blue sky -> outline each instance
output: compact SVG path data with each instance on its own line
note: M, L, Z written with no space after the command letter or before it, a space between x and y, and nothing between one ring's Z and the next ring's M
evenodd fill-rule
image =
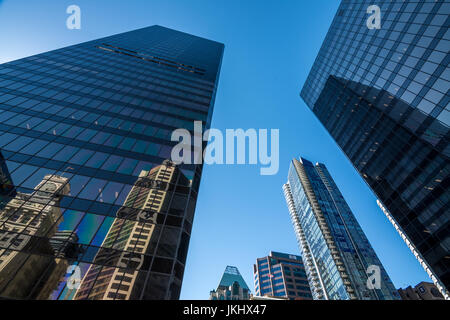
M265 1L245 0L132 0L125 1L97 0L51 1L47 0L0 0L0 63L85 41L157 24L225 43L225 51L212 125L220 130L240 128L276 128L280 130L280 171L275 176L259 176L259 166L241 165L225 165L205 166L196 213L181 296L182 299L207 299L211 289L216 288L227 264L237 266L253 292L252 266L258 257L266 256L271 250L300 254L281 188L286 181L289 163L292 158L302 156L314 162L319 161L326 164L396 286L405 287L429 278L376 204L376 199L326 131L300 98L299 93L317 54L339 4L337 0L270 0ZM82 15L82 30L68 30L64 24L67 18L66 9L71 3L80 6Z

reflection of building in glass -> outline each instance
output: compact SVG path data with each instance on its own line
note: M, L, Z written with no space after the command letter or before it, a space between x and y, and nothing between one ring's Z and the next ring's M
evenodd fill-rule
M347 300L351 299L366 300L383 300L398 299L398 294L389 277L338 188L324 164L313 164L307 160L300 157L300 161L293 159L289 170L288 181L283 187L288 207L302 254L312 294L314 299ZM380 289L368 287L368 271L370 266L378 266L380 271Z
M61 211L59 207L61 197L69 193L70 189L66 178L55 176L45 176L43 181L36 186L32 195L18 192L16 196L10 200L0 212L0 294L8 297L22 299L30 297L35 298L45 280L43 275L53 260L53 249L48 239L54 235L61 218Z
M10 197L14 197L16 193L15 188L13 183L9 172L4 158L0 149L0 209L4 207L5 204L9 201Z
M292 300L295 299L301 300L306 299L312 299L310 288L301 256L281 253L277 252L271 252L270 255L263 258L258 258L257 262L254 266L255 296L281 297L285 297Z
M398 291L403 301L404 300L444 300L444 298L434 284L429 282L421 282L414 287L409 286L404 289L400 288Z
M414 245L408 237L398 225L392 216L382 204L378 199L377 203L383 212L405 242L408 247L414 255L420 264L424 269L432 281L438 285L439 290L443 292L446 299L448 299L448 291L444 290L442 286L440 285L438 280L428 264L426 260L424 260L421 254Z
M450 7L447 1L395 1L343 0L340 6L300 95L349 159L423 259L433 274L433 280L442 293L447 296L450 285L450 163L449 130L450 120L449 97L450 80L449 57L449 35L448 28ZM368 30L366 23L368 6L374 4L380 5L382 18L381 29Z
M71 190L59 203L63 218L58 227L60 231L72 232L74 236L66 241L84 248L76 258L55 256L51 257L68 260L69 266L77 266L83 279L89 270L106 267L139 267L140 273L136 277L133 296L144 299L157 298L178 299L182 280L202 171L202 165L182 164L176 169L192 182L188 187L185 179L175 180L167 191L172 204L147 209L158 213L156 226L141 230L134 223L150 219L156 215L138 217L133 207L126 209L124 204L138 180L145 180L140 174L158 166L171 157L171 151L176 142L171 140L171 133L178 128L186 129L193 135L194 121L202 121L204 131L210 127L224 46L216 42L159 26L152 26L40 54L0 65L0 145L2 156L1 171L6 163L16 191L28 193L47 175L67 177ZM151 242L141 247L141 239L136 239L136 250L117 257L99 259L107 250L99 247L103 244L112 248L130 245L120 239L104 240L109 231L119 232L120 227L120 234L151 232ZM66 274L51 293L52 299L72 299L76 292ZM54 278L62 278L50 265L44 274L55 273ZM0 298L11 298L10 291L0 290ZM140 261L140 250L147 250L144 261ZM45 237L52 238L53 234L48 233ZM109 271L116 274L120 269Z
M77 257L82 253L82 249L78 243L78 238L76 234L69 230L62 230L56 232L54 236L49 241L55 256L54 261L48 266L46 271L42 276L42 282L45 283L36 299L51 299L54 290L63 279L72 261L76 261Z
M210 293L210 300L250 300L250 291L247 285L241 275L237 267L231 266L227 266L225 270L221 280L216 290L212 290Z
M74 299L139 299L141 294L153 299L161 299L170 298L169 294L177 294L172 291L181 286L182 276L181 263L176 262L181 239L180 218L166 217L163 213L179 207L178 196L174 194L176 184L187 192L190 182L173 163L167 160L163 164L148 171L142 171L139 178L131 190L122 208L118 210L117 216L88 272L87 272ZM173 275L172 283L158 282L158 274ZM151 270L151 273L139 270Z

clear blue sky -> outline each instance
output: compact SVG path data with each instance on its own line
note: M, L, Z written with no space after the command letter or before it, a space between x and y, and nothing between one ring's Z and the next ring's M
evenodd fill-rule
M270 250L298 254L298 248L281 188L286 179L290 160L301 155L314 162L319 161L326 164L396 286L414 285L429 278L376 204L376 199L326 131L300 98L299 93L312 65L338 6L339 0L265 0L131 0L123 1L101 0L0 0L0 63L85 41L156 24L215 40L226 44L212 126L219 129L233 128L280 128L280 172L273 176L259 176L259 166L205 166L182 290L181 299L208 299L210 289L215 289L227 264L237 266L253 292L252 266L256 258L266 256ZM65 26L67 5L80 5L82 14L82 30L68 30Z

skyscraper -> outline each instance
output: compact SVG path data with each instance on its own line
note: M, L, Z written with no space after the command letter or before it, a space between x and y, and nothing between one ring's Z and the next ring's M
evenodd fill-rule
M77 237L69 237L64 240L70 244L77 239L81 254L70 262L69 270L76 270L65 275L52 294L54 299L72 299L79 290L68 284L83 282L83 289L87 284L96 290L88 293L83 291L86 298L100 298L104 280L110 287L107 295L111 299L125 299L132 297L138 299L178 299L180 291L203 165L183 164L175 167L164 161L171 158L172 147L178 142L170 140L173 130L183 128L193 132L194 121L202 121L204 131L210 126L224 46L219 43L159 26L152 26L40 54L0 65L0 152L17 191L28 195L43 177L65 177L71 191L54 205L62 214L53 226L56 231L71 231ZM15 279L5 279L5 286L0 287L0 298L14 298L6 283L12 283ZM42 251L30 249L26 252L16 251L30 259L43 255ZM23 293L35 287L32 278L28 278L28 283L23 283ZM91 273L102 276L86 283ZM109 250L113 253L108 259L99 259ZM47 234L35 240L48 240L53 235ZM55 259L55 253L51 250L45 253ZM128 274L132 275L134 285L128 281ZM113 237L113 233L125 238ZM31 207L34 199L29 198ZM9 221L1 220L2 225Z
M259 296L280 297L284 297L292 300L296 299L300 300L307 299L312 299L310 288L301 256L276 252L271 251L269 256L257 259L257 263L254 266L255 295Z
M56 176L46 175L42 181L35 187L33 192L29 194L19 192L0 211L0 292L9 298L23 299L30 298L37 298L43 284L45 284L44 275L48 268L52 267L54 260L52 256L53 252L49 239L54 235L61 220L61 211L59 207L59 203L63 197L69 193L70 189L66 178Z
M399 226L390 213L382 204L378 199L377 204L386 216L400 236L416 258L421 265L432 280L434 284L435 283L439 284L439 281L430 267L426 260L424 260L422 256L415 246L408 237ZM441 285L440 290L447 299L449 298L446 289L445 291ZM437 289L436 285L435 286Z
M8 169L4 158L1 152L0 153L0 209L4 207L4 205L8 202L10 198L15 196L15 189Z
M450 3L446 1L377 1L343 0L340 6L301 93L302 98L327 130L396 222L433 273L432 279L443 294L447 296L450 283L450 190L449 185L450 161L449 132L450 118L449 97L450 79L449 58L450 42ZM381 15L380 28L368 28L366 21L370 16L367 11L370 5L379 5Z
M163 231L164 213L177 206L176 199L172 199L173 185L177 184L181 190L183 185L187 191L190 182L173 163L167 160L163 164L148 171L142 171L137 181L126 198L123 208L118 210L117 217L114 221L94 260L94 264L90 267L83 279L81 286L75 295L75 299L118 300L139 299L142 293L144 299L159 299L172 290L158 282L158 277L152 276L146 281L145 274L139 273L139 269L150 261L146 255L154 255L157 243L159 248L155 255L176 258L177 254L177 242L180 230L174 227L179 226L181 219L169 218ZM172 285L181 286L183 270L177 264ZM155 265L160 265L161 271L170 268L167 258L155 258ZM107 267L101 267L110 264L121 268ZM149 286L143 290L144 285Z
M288 176L288 181L283 187L289 211L302 254L303 259L312 294L314 299L347 300L383 300L398 299L398 293L377 256L324 164L314 164L303 158L299 160L294 159L291 163Z
M237 267L231 266L227 266L222 277L217 289L210 292L210 300L250 300L250 291L248 287L240 273Z

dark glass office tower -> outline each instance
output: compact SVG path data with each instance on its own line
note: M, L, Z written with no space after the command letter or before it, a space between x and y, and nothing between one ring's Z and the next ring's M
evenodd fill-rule
M1 196L6 199L0 210L0 297L14 299L177 299L180 292L202 169L201 165L186 164L176 165L170 161L172 148L177 142L171 142L171 132L179 127L193 132L193 121L202 121L205 130L210 126L224 46L219 43L158 26L153 26L56 50L0 65L0 141L1 161L2 183ZM25 276L37 262L40 268L30 276ZM61 253L61 248L77 248L69 252Z
M340 6L301 93L302 98L328 131L379 199L406 237L432 272L431 277L443 294L448 296L448 289L450 285L450 160L449 132L450 118L449 96L450 78L449 58L450 42L450 3L446 1L378 1L344 0ZM366 9L371 5L378 5L381 10L381 29L368 29L366 22L370 15Z
M381 263L327 169L324 165L319 163L315 165L301 157L299 161L295 159L291 163L288 176L288 181L283 187L285 196L294 228L299 244L313 298L319 300L390 300L399 298L398 293ZM375 285L374 271L379 277L379 282Z

